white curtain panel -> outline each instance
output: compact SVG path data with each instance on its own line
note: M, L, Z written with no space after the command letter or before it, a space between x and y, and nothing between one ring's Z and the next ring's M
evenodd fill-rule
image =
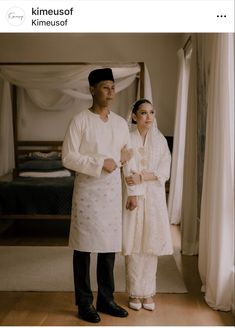
M198 254L199 220L197 210L197 134L197 81L196 48L196 36L192 36L192 49L193 47L190 69L189 91L188 98L188 107L186 131L185 156L184 161L185 161L183 183L182 205L181 220L181 246L182 254L187 255L194 255Z
M214 309L226 311L231 310L234 299L234 35L230 34L213 34L208 36L213 38L213 45L210 72L206 133L205 157L204 168L200 224L199 247L199 269L201 278L203 285L202 289L205 293L205 301Z
M172 159L172 163L170 185L169 195L168 202L168 211L171 224L179 224L181 220L182 199L183 183L184 162L185 144L186 128L187 112L188 90L190 70L191 51L187 52L185 57L183 48L178 51L179 64L180 72L179 76L178 89L177 99L176 114L174 132L173 150Z

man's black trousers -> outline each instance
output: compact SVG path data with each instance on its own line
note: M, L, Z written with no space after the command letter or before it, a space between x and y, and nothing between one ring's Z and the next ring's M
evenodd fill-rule
M92 304L93 300L93 296L90 283L90 252L83 252L74 250L73 259L74 280L75 290L75 299L76 305L81 306L85 306L88 304ZM101 303L108 303L113 300L114 284L114 276L113 274L115 258L115 253L98 253L97 258L97 281L98 289L97 300Z

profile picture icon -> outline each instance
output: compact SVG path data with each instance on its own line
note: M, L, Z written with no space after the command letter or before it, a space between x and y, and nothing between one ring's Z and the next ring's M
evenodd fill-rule
M24 22L25 18L25 13L23 9L19 7L12 7L10 8L9 8L6 14L6 18L9 24L13 26L18 26L22 24Z

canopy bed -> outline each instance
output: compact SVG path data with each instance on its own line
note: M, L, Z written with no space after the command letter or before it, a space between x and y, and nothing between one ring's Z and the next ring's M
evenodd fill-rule
M128 102L123 107L123 97L116 104L116 108L123 108L122 112L117 111L120 115L125 116L132 102L138 97L148 96L151 100L151 90L148 72L144 63L119 64L111 63L94 64L84 63L50 63L46 64L39 63L33 64L0 65L0 77L3 81L2 102L0 109L2 117L8 118L8 125L1 123L0 127L5 134L0 137L1 161L8 159L8 163L2 164L0 183L0 219L69 219L70 217L74 177L74 173L64 168L61 162L61 149L63 137L69 118L75 114L81 106L87 106L87 102L91 100L87 80L88 72L95 68L107 66L112 67L116 83L116 93L120 94L131 86L131 90L127 91ZM58 115L60 119L59 128L55 129ZM26 117L34 115L34 124ZM40 127L40 125L43 116L46 120ZM68 107L75 108L75 111L68 110ZM9 118L10 109L13 116ZM31 133L26 132L28 126ZM36 117L41 113L40 119ZM50 126L46 126L49 120Z

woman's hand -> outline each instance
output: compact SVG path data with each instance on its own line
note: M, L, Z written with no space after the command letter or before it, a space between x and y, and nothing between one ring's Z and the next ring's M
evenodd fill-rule
M127 184L128 185L130 186L140 184L142 180L141 179L141 174L137 173L138 172L131 171L132 173L133 174L127 177L125 177L125 180Z
M135 209L137 206L137 197L135 196L128 196L126 205L126 209L131 211Z
M141 170L142 181L146 181L157 180L158 178L159 177L155 176L153 172L151 172L143 170L142 172Z
M121 166L122 166L126 165L129 160L133 157L133 151L130 147L130 149L127 149L127 145L126 145L122 148L121 153L121 160L120 158Z

